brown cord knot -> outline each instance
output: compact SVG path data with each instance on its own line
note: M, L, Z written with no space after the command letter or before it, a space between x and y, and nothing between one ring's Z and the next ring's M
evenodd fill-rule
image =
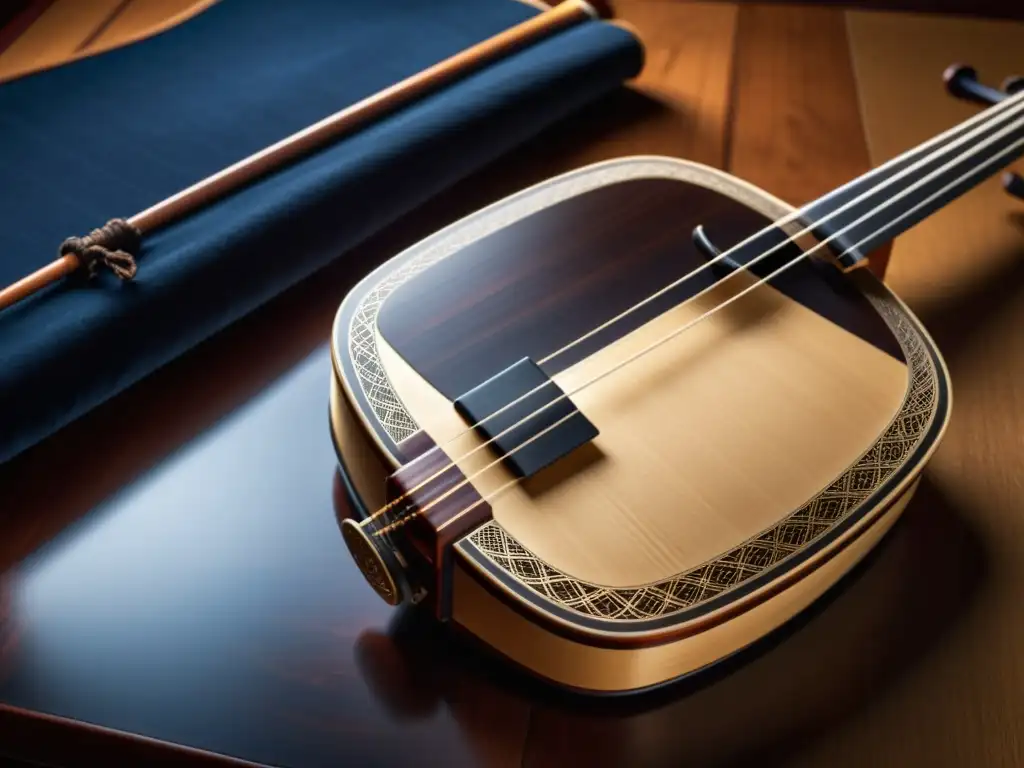
M79 260L89 277L94 277L100 265L107 267L121 280L132 280L136 274L137 268L134 254L141 248L142 233L128 221L121 219L113 219L101 228L93 230L87 237L70 237L60 245L60 255L74 254Z

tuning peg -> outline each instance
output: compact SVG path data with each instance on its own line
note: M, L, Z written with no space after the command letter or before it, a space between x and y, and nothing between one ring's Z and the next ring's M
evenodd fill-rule
M944 71L943 78L948 92L958 98L987 106L991 106L1018 92L1024 91L1024 77L1018 76L1006 77L998 90L978 82L976 69L965 64L952 64ZM1004 189L1011 195L1024 201L1024 178L1012 172L1004 172L1002 178Z
M953 64L945 70L943 77L946 87L950 94L958 98L987 106L994 105L1007 97L1008 93L985 85L978 81L976 70L968 65L958 64Z
M1011 172L1004 172L1002 178L1004 189L1011 195L1021 200L1024 200L1024 180L1021 176Z
M1001 84L1000 89L1008 95L1012 95L1024 90L1024 76L1008 76Z

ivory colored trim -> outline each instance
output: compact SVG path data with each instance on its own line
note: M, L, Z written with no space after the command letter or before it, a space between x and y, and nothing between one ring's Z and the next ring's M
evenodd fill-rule
M559 636L528 620L492 595L459 564L455 571L454 592L454 621L515 663L544 678L562 685L593 692L624 692L640 690L663 684L716 663L751 645L780 627L812 604L872 550L900 516L917 487L917 481L853 543L795 585L782 591L749 610L704 631L669 643L641 648L610 648L598 647Z

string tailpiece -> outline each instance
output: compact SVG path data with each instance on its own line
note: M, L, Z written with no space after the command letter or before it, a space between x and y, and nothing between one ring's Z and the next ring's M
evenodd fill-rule
M123 219L114 219L109 221L101 228L95 229L85 237L69 237L61 244L59 252L62 257L72 253L78 258L82 268L89 278L95 277L101 267L105 267L122 280L132 280L137 274L136 255L141 248L142 234L139 229Z
M992 106L1017 93L1024 91L1024 76L1011 76L1004 79L999 88L995 88L979 83L977 72L974 68L963 64L953 64L946 69L943 76L948 92L957 98L985 106ZM1024 178L1013 172L1007 171L1002 176L1002 183L1007 193L1024 202Z

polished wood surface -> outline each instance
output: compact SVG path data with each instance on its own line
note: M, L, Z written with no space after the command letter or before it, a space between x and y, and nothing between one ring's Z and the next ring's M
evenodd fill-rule
M859 100L850 96L857 92L846 32L846 13L836 8L749 5L738 11L734 86L735 111L728 163L729 171L797 206L807 204L836 188L838 179L854 180L873 168L864 136ZM891 247L883 246L869 256L876 274L884 274Z
M954 15L986 18L1024 19L1024 8L1016 3L1003 0L765 0L761 4L773 7L786 6L794 6L809 7L814 6L837 7L843 9L851 8L874 11L891 11ZM664 2L673 2L676 0L660 0Z
M410 545L403 550L407 564L404 570L417 585L428 590L423 602L440 621L448 621L452 615L452 585L455 556L452 545L467 533L491 517L491 507L467 478L425 431L418 431L400 443L403 466L384 477L389 501L405 499L415 511L411 513L403 506L397 507L404 512L391 518L376 518L380 521L366 529L371 537L401 527L400 538ZM376 515L378 508L367 510L372 515ZM346 453L352 450L345 446Z
M950 629L930 650L922 650L884 696L807 755L806 762L842 766L864 764L849 752L874 742L878 761L896 764L1011 766L1024 764L1024 664L1024 622L1017 597L1024 591L1024 496L1020 491L1024 460L1024 203L1008 196L995 179L899 239L894 245L888 280L928 324L949 365L954 385L953 416L945 443L932 462L928 482L941 503L921 511L930 519L937 513L954 515L964 530L953 542L961 554L976 559L977 576L963 579L971 597L961 608L949 608ZM851 13L849 26L872 161L880 163L904 150L933 127L975 114L978 107L945 97L933 73L940 62L969 61L989 84L1024 71L1024 24Z
M953 423L916 496L884 545L826 601L785 632L689 684L637 701L591 703L540 689L447 636L417 611L391 612L367 586L343 547L335 515L347 514L336 481L327 422L328 330L339 300L358 277L393 253L491 200L583 163L636 152L669 154L727 168L746 89L732 89L739 9L729 4L693 5L662 0L618 0L615 12L637 28L648 46L648 67L636 86L597 104L410 216L342 262L281 297L0 471L4 514L0 535L7 598L0 683L0 751L23 759L60 764L202 764L202 757L166 743L280 765L655 766L744 764L1002 766L1022 764L1023 628L1018 598L1024 586L1024 518L1019 483L1024 427L1024 225L1020 205L991 183L896 242L887 279L929 326L951 365L955 394ZM1020 27L999 23L985 33L965 34L960 22L905 15L846 13L840 41L849 36L864 126L829 123L836 147L861 142L874 165L971 112L941 90L941 67L968 60L991 82L1021 69ZM770 182L789 164L773 152L746 154ZM822 160L793 163L788 173L821 183ZM162 740L162 745L67 723L50 715ZM828 120L802 102L793 120Z
M69 61L94 55L157 34L202 12L218 0L20 0L6 17L0 10L0 82L50 68Z

